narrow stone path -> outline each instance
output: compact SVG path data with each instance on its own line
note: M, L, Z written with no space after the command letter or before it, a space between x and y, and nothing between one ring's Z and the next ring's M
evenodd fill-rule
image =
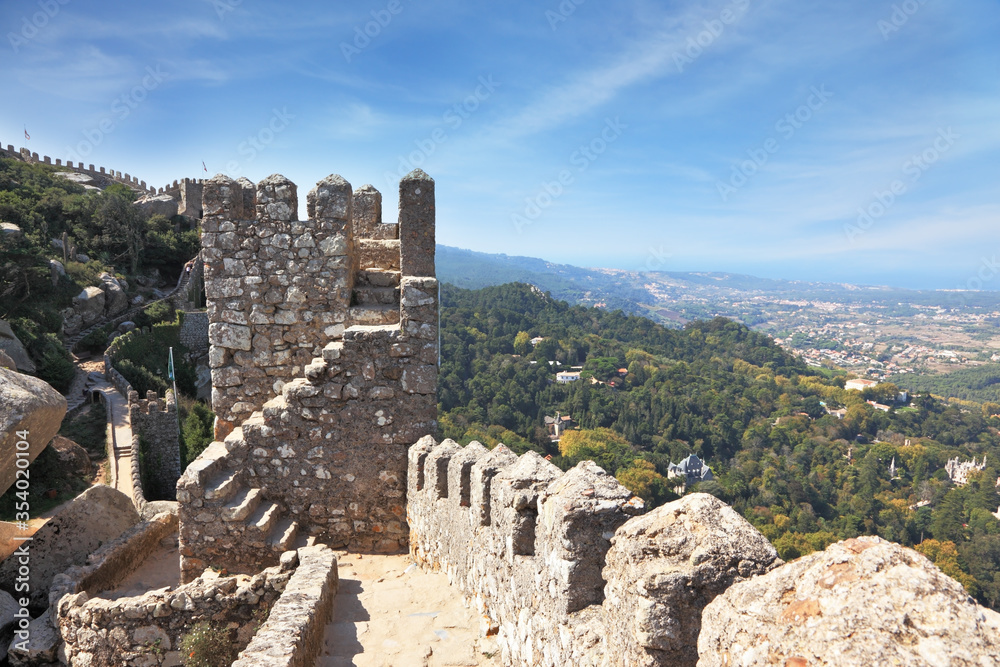
M474 611L465 607L460 593L449 585L446 574L426 573L413 564L407 555L367 555L338 553L340 587L335 603L333 621L327 626L323 649L315 667L385 667L498 666L502 663L494 639L480 637L480 620Z
M105 397L106 403L110 406L111 416L111 428L109 428L109 438L114 438L111 447L114 454L113 458L109 457L109 465L112 469L112 476L115 481L115 487L135 502L132 480L132 431L129 418L127 399L118 392L113 385L102 379L93 387L93 391L100 391Z

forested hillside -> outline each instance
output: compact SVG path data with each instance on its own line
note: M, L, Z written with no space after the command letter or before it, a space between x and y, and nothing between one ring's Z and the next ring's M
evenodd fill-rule
M666 467L694 452L710 465L717 480L696 485L731 504L775 543L784 558L793 558L843 538L872 533L920 549L986 605L1000 607L1000 522L992 515L1000 504L995 484L1000 453L1000 420L926 397L914 397L909 405L894 403L898 390L888 383L862 393L843 390L843 378L826 379L777 347L769 338L726 319L695 322L680 330L667 329L640 317L567 305L527 285L513 284L473 291L444 286L442 316L442 363L439 395L441 432L465 444L475 438L491 446L501 441L520 451L530 448L549 454L564 468L584 459L594 459L654 505L675 497ZM944 469L949 458L983 458L988 464L964 486L953 485ZM544 419L557 413L571 416L579 430L570 430L557 445L549 441ZM558 384L555 373L581 367L581 380ZM874 409L866 399L892 405L888 413ZM843 419L826 412L846 408Z
M140 274L177 278L185 262L199 250L199 232L160 216L148 217L132 204L138 193L119 183L102 190L86 188L56 175L57 167L2 158L0 162L0 222L8 225L0 235L0 320L7 320L38 365L38 376L65 391L75 372L58 336L64 322L61 313L85 287L99 284L102 271L129 280ZM64 233L77 254L68 256L60 246Z

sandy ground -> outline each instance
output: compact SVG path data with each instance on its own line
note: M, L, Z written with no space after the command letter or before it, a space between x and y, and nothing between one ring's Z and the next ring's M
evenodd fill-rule
M407 555L384 556L338 553L340 586L335 603L334 618L326 630L324 650L316 663L316 667L433 667L449 665L500 666L499 652L493 639L480 637L480 620L474 611L465 607L459 592L450 586L445 574L424 572L411 563Z

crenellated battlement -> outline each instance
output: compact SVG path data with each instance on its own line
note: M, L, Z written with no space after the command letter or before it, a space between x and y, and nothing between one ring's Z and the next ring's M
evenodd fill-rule
M61 159L39 154L25 147L17 148L13 145L7 143L5 151L9 156L28 162L66 168L75 172L99 178L105 178L123 184L150 195L168 194L179 200L182 206L181 214L196 218L201 217L194 214L195 209L200 209L201 196L200 187L205 181L201 179L181 179L158 189L154 186L148 186L146 182L130 175L129 173L84 163ZM0 141L0 152L4 152L4 144ZM185 198L186 189L190 198ZM187 205L188 213L183 210Z
M502 444L490 451L476 441L463 448L448 439L439 444L427 436L410 448L408 456L407 520L410 526L411 556L426 568L442 569L483 617L485 634L497 634L505 665L695 665L701 608L733 582L770 570L781 562L770 543L734 511L712 496L697 493L645 515L642 502L592 461L584 461L565 473L532 451L518 457Z

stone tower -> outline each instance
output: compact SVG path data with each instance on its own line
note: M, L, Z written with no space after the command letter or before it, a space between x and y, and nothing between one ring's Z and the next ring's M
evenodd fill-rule
M400 181L399 224L381 223L381 195L369 185L353 192L349 183L336 174L321 180L307 197L308 221L297 221L297 186L281 176L271 176L252 188L221 176L204 183L203 251L217 440L190 466L178 482L183 576L196 576L207 564L253 572L275 560L278 553L308 535L330 544L363 550L394 551L407 549L408 530L405 519L407 447L436 429L438 290L434 267L435 227L434 180L418 169Z

